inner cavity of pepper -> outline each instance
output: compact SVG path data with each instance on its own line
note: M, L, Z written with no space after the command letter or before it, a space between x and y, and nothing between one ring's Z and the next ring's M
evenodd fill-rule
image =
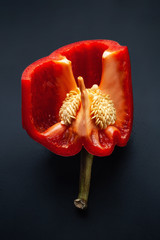
M107 126L112 125L115 123L116 119L116 110L114 106L113 102L110 98L110 96L103 93L102 92L99 88L97 84L95 84L90 88L86 89L85 87L83 78L80 75L77 80L78 80L78 86L76 90L73 90L66 94L66 98L63 102L59 112L59 117L62 125L64 125L68 126L72 124L72 122L76 120L77 115L81 108L83 109L83 114L82 119L83 123L87 114L87 110L89 112L90 118L95 125L101 129L105 129Z
M96 127L100 129L104 129L110 125L114 125L116 118L116 101L114 106L112 101L113 97L112 93L106 91L107 88L101 84L102 75L105 75L105 69L103 65L103 59L107 50L107 46L104 44L97 45L97 44L84 45L80 52L74 49L66 50L61 52L61 57L52 61L49 61L38 67L33 72L31 85L32 93L32 114L35 127L40 132L44 132L55 124L61 122L62 125L68 126L72 125L74 131L82 136L81 131L81 127L86 130L83 135L88 135L93 127ZM82 92L78 83L79 76L83 76L86 88L86 95L88 96L89 106L82 111ZM116 69L116 65L109 65L109 69ZM83 124L81 123L87 120L87 124ZM58 89L58 91L54 91L54 89ZM38 91L36 90L38 85ZM53 107L54 102L55 106ZM117 113L118 115L118 108Z

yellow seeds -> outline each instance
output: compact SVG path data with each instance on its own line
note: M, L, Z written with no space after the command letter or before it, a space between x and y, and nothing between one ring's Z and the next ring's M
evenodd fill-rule
M93 91L91 89L91 94L93 98L93 100L91 106L91 117L95 122L96 125L102 129L105 129L107 126L112 125L115 123L116 119L116 110L115 110L113 102L110 99L109 95L106 95L102 93L98 88L97 90Z
M105 129L107 126L112 125L115 123L116 119L116 111L113 103L109 95L106 95L101 92L97 85L93 85L91 89L87 89L88 95L92 96L91 97L91 101L90 112L91 118L94 122L96 126L97 126L101 129ZM67 126L71 124L74 119L76 119L77 111L79 110L81 103L81 93L78 87L76 91L70 91L66 96L65 100L64 100L59 112L59 117L61 121L61 125L62 124Z
M64 100L59 112L59 117L61 121L61 124L66 125L70 125L72 121L72 120L76 118L76 114L79 109L81 101L81 98L79 89L77 87L77 91L70 91L66 96L65 100Z

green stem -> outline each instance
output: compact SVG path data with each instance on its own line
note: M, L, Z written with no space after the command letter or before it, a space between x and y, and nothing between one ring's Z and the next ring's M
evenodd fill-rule
M79 191L78 198L74 201L74 205L78 208L80 209L84 209L87 208L87 204L88 200L90 185L91 175L91 171L93 160L93 155L90 154L83 148L81 152L80 169L80 176Z

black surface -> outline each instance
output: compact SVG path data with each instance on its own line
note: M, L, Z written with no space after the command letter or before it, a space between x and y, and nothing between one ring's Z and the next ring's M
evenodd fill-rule
M65 240L79 239L138 240L160 239L160 163L159 144L160 130L159 126L160 118L160 100L159 96L160 82L159 78L160 60L159 56L160 28L160 18L158 1L134 1L116 0L112 1L32 1L0 1L0 31L1 35L0 54L0 84L1 125L0 184L0 240L46 239ZM67 158L56 156L30 138L22 128L21 123L21 91L20 82L21 74L25 67L36 60L47 55L59 47L75 41L100 38L111 39L128 46L131 58L134 101L134 124L131 138L126 148L116 148L112 156L104 158L95 157L93 167L89 206L88 211L83 213L76 210L73 205L73 199L77 197L79 174L79 156Z

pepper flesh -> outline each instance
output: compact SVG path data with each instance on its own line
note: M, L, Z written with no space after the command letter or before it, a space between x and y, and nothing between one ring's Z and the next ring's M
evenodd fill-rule
M26 68L22 76L22 116L23 126L32 138L46 147L54 153L64 156L69 156L77 154L81 150L82 146L91 154L98 156L106 156L111 154L116 144L119 146L125 146L129 139L131 132L133 116L133 104L130 63L128 49L113 41L105 40L89 40L68 45L57 50L50 55L37 61ZM91 88L95 83L104 94L109 94L114 104L116 111L116 120L114 124L102 129L96 126L90 115L90 100L87 104L87 112L81 105L75 120L68 126L61 124L59 117L59 112L67 93L71 91L76 91L78 84L78 80L79 75L83 77L86 88ZM85 127L82 126L85 120Z

